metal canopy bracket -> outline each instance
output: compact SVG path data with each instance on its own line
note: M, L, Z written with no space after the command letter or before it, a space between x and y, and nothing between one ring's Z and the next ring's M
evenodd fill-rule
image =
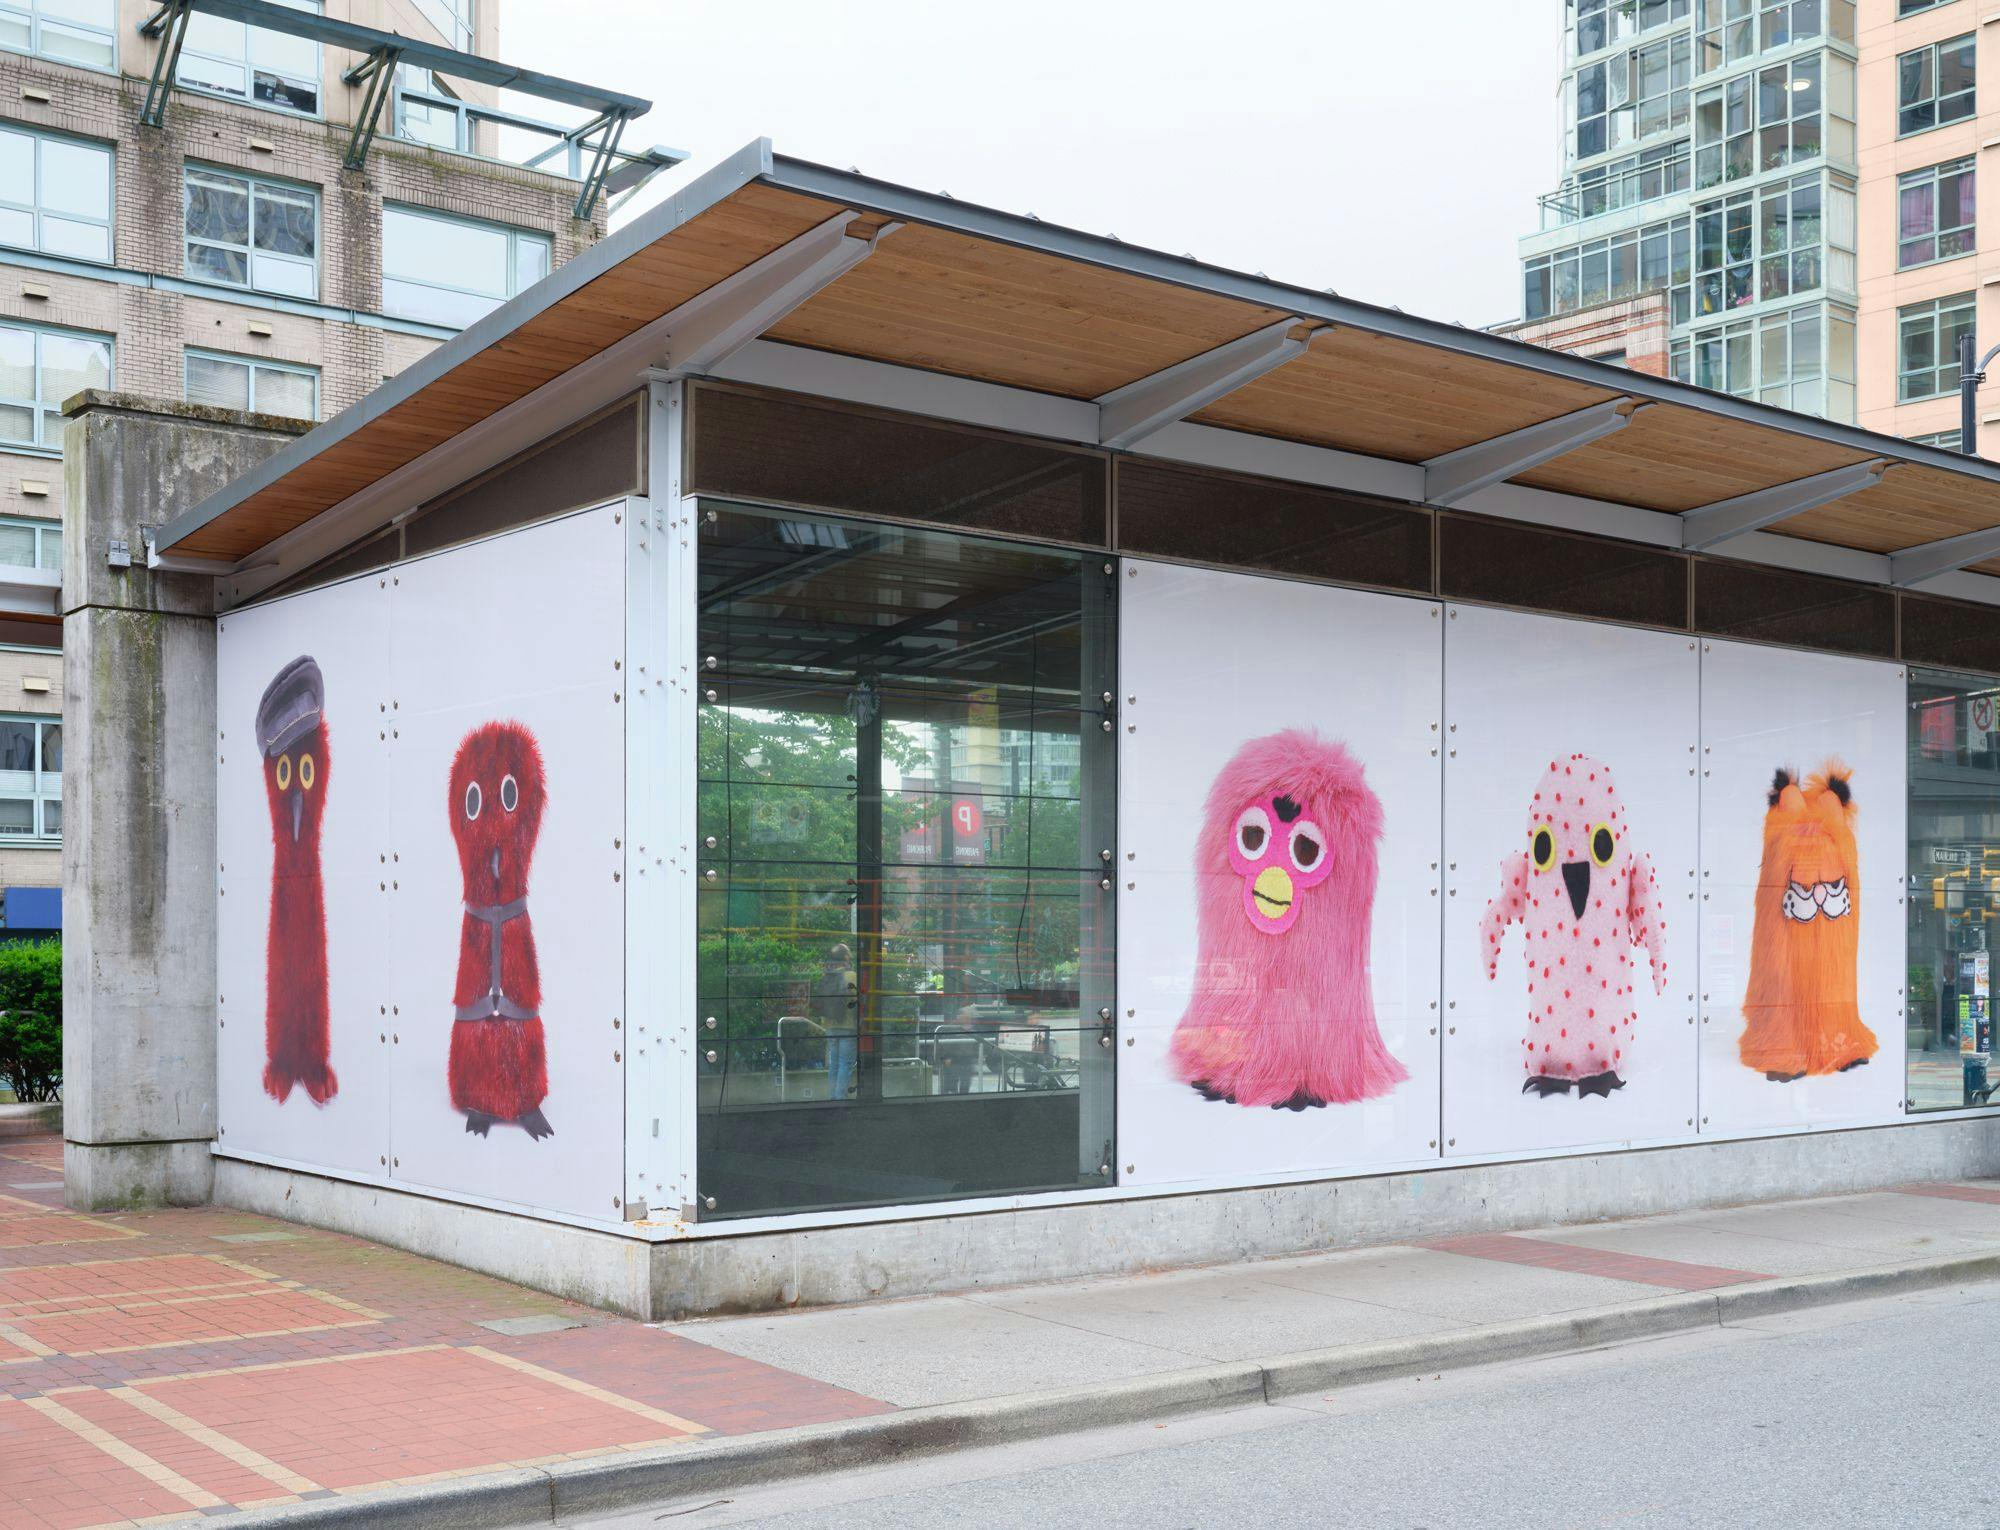
M403 49L386 43L372 52L360 63L342 74L343 82L351 86L365 83L366 89L355 119L344 161L344 169L361 170L378 129L382 112L394 89L394 79Z
M582 179L574 215L579 220L588 220L605 182L630 115L624 111L614 110L575 135L579 143L585 142L593 129L599 134L590 165Z
M1431 458L1422 464L1425 478L1424 500L1438 506L1454 504L1478 492L1624 429L1650 401L1621 397Z
M1910 547L1891 554L1889 583L1894 587L1907 588L1945 573L1953 572L2000 556L2000 528L1988 528Z
M1223 345L1101 395L1096 401L1099 408L1099 443L1109 449L1123 449L1196 412L1263 375L1303 355L1323 328L1300 329L1304 321L1290 316Z
M162 129L167 101L176 75L178 62L187 31L192 8L190 0L167 0L140 28L141 35L161 39L139 120L140 126Z
M1689 510L1681 514L1682 547L1688 550L1701 550L1833 502L1874 486L1890 468L1899 465L1887 459L1874 459Z
M884 223L871 238L851 237L846 230L859 214L845 210L727 278L677 310L661 369L669 378L709 372L866 259L882 238L902 225Z

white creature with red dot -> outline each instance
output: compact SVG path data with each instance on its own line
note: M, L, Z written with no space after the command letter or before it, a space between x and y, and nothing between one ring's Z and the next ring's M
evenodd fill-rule
M1551 761L1538 786L1527 814L1526 847L1502 861L1500 893L1488 904L1479 929L1488 980L1496 979L1507 925L1522 925L1528 1008L1521 1044L1525 1077L1522 1092L1545 1097L1575 1091L1577 1097L1604 1096L1623 1086L1633 1061L1637 1003L1633 947L1647 951L1654 991L1664 992L1666 978L1665 925L1652 859L1632 846L1627 815L1607 765L1580 753Z

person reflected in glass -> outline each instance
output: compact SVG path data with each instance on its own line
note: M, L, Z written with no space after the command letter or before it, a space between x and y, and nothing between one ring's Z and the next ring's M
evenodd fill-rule
M855 1022L857 985L848 945L836 944L829 951L821 974L811 990L811 1015L827 1037L828 1099L841 1100L854 1096L857 1043Z

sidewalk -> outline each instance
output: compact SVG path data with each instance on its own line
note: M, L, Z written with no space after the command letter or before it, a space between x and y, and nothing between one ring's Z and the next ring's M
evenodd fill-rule
M2000 1275L2000 1182L1947 1185L1270 1261L1208 1270L649 1327L347 1237L216 1209L83 1216L60 1209L60 1142L37 1138L0 1141L0 1527L76 1527L221 1517L252 1507L285 1522L356 1525L537 1523L804 1471L1205 1408L1257 1404L1277 1395L1725 1323L1738 1315Z

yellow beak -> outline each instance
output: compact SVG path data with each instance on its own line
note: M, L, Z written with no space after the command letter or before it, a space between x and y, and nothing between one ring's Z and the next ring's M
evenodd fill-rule
M1268 918L1275 919L1282 917L1293 904L1294 886L1290 875L1280 866L1268 866L1257 875L1252 889L1253 899L1258 910Z

